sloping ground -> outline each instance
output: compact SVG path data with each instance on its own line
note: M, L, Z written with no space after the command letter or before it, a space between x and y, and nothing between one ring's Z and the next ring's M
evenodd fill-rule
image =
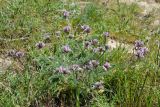
M32 26L30 36L33 41L21 41L26 47L21 46L19 42L13 42L14 46L10 47L11 43L6 50L14 48L17 50L26 49L24 59L23 61L23 52L16 57L10 58L0 56L0 71L7 69L11 65L9 69L12 72L7 72L0 78L4 84L1 92L5 91L0 98L4 104L9 105L3 107L8 107L12 104L18 107L24 107L21 105L32 107L40 107L41 103L48 107L51 105L57 104L61 107L65 107L65 100L69 100L66 104L70 105L75 103L69 102L77 98L74 102L78 102L75 106L80 107L80 103L93 102L97 101L98 103L96 107L109 107L102 102L108 103L108 101L113 99L116 105L123 106L123 101L125 106L134 105L138 107L139 103L146 106L139 106L142 107L147 107L147 105L158 105L156 100L160 95L158 95L159 91L159 77L158 70L159 66L158 55L158 46L155 46L156 34L152 37L147 33L153 29L151 28L147 29L149 25L144 22L139 23L138 18L142 18L142 21L148 18L150 13L144 14L142 10L142 17L137 15L136 11L131 11L130 6L123 4L117 8L112 8L119 14L117 15L113 12L106 15L105 6L93 6L91 2L78 2L81 8L76 9L81 12L84 7L86 11L77 17L77 14L67 21L72 22L70 29L74 29L78 21L86 18L86 20L79 25L84 24L89 25L89 34L84 34L81 32L74 35L65 35L67 32L61 37L56 38L55 31L60 30L62 34L64 30L62 27L66 25L66 21L63 17L63 11L66 10L70 12L74 12L70 6L75 4L66 4L61 6L64 8L58 8L53 6L54 8L48 3L44 6L38 7L32 10L35 17L30 16L35 22L36 27ZM142 39L139 49L150 49L147 53L143 50L142 56L129 54L133 52L133 44L136 39ZM104 39L102 33L109 31L108 45L112 51L104 52L103 54L99 51L103 51L106 41L103 42ZM90 64L92 64L91 67L97 67L98 63L91 59L98 59L102 64L96 69L96 72L86 72ZM78 64L80 72L71 72L67 70L73 64ZM98 40L97 45L90 47L92 48L85 49L85 42L87 41L93 45L96 44L96 39ZM134 31L130 23L128 24L125 18L133 23L133 24L138 23L137 29ZM153 26L158 26L157 16L157 11L152 15L156 16L153 20ZM21 65L21 60L24 68L23 72L17 72L16 67ZM99 90L93 90L94 82L98 83ZM49 33L49 37L45 35L48 38L42 38L43 34L41 33ZM145 41L148 37L155 40L147 42ZM104 92L104 99L99 98ZM146 29L145 33L144 35L140 33ZM140 9L148 8L148 6L142 7ZM62 74L62 79L59 73L64 73L65 75ZM130 40L133 36L138 37ZM143 3L137 1L136 3L140 6L138 3ZM76 41L74 41L74 36L76 36ZM147 48L143 48L144 43ZM108 50L107 45L104 49ZM123 48L127 49L128 54ZM85 7L91 3L91 6ZM54 15L54 9L57 10ZM125 14L130 12L134 14ZM73 20L76 17L79 20ZM17 39L11 39L11 41L13 40L17 41ZM4 44L2 43L4 47L8 42ZM16 31L12 31L16 35ZM117 39L113 37L117 35ZM6 39L10 41L10 37ZM103 65L106 60L108 62ZM77 69L76 65L73 69ZM74 73L73 75L68 74L70 73ZM14 72L16 75L12 76ZM60 17L54 17L56 15ZM61 19L57 21L57 18ZM22 22L26 22L23 19ZM36 25L40 23L40 26ZM25 35L25 32L21 33ZM85 63L89 61L89 64ZM75 107L74 105L69 107ZM53 5L55 2L52 1ZM28 5L26 7L28 10ZM117 49L117 47L122 47ZM49 9L48 6L51 6ZM95 91L95 93L91 91ZM93 0L86 0L91 1Z
M156 16L155 17L155 19L153 20L151 25L153 28L159 26L160 24L160 10L159 12L160 5L158 2L157 4L155 0L147 0L143 1L139 0L120 0L121 3L125 3L129 5L133 3L139 4L138 5L142 10L141 16L142 15L140 18L146 16L151 13L153 13L152 15ZM133 48L132 44L121 43L118 41L113 39L109 39L108 42L108 44L111 49L116 48L120 46L126 49L126 51L127 49L129 53L131 53ZM0 56L0 69L1 71L5 69L7 69L7 67L8 67L12 64L10 59L8 58L1 58ZM86 5L91 3L92 2L88 2L80 1L82 2L77 2L77 4L81 6L81 9L84 9ZM107 1L107 3L110 1L106 0L105 0L105 4ZM1 3L3 3L2 1Z

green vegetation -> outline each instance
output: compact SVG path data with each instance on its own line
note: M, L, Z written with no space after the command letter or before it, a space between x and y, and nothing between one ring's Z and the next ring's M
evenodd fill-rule
M7 70L0 72L0 107L156 107L160 106L160 47L159 28L152 28L150 24L154 18L153 16L145 16L140 19L139 15L142 10L135 4L127 5L113 0L107 4L103 4L97 0L91 0L86 3L74 0L49 0L0 0L0 47L1 55L11 58L12 63ZM112 50L106 45L110 38L112 38L126 44L133 45L136 40L139 40L132 52L130 52L120 46Z

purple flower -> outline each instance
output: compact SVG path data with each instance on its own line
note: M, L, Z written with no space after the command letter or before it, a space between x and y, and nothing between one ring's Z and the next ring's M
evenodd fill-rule
M37 42L39 43L36 43L36 47L39 49L40 49L44 47L45 47L45 43L41 42Z
M104 85L103 84L105 83L101 82L97 82L93 84L92 88L98 90L104 89Z
M87 27L84 31L84 32L89 33L91 32L91 28L89 27Z
M93 39L92 41L91 39L91 44L94 45L94 46L98 44L98 40L97 39Z
M105 51L106 50L102 47L98 47L98 50L100 53Z
M68 69L62 66L60 66L60 67L56 69L56 72L63 74L69 74L70 72Z
M138 41L135 41L135 47L136 49L144 46L144 42L140 40L136 40Z
M20 51L16 52L15 56L18 58L20 58L24 56L24 53Z
M80 27L82 28L80 29L84 30L88 27L90 27L88 25L84 25Z
M99 52L98 48L93 48L93 52L95 53Z
M89 48L91 46L91 42L87 41L85 41L84 46L85 48Z
M70 65L70 70L75 71L82 71L83 70L79 65L75 64L71 66Z
M91 28L87 25L83 25L82 27L81 25L81 28L84 32L89 33L91 32Z
M8 56L19 58L20 58L24 56L24 52L13 50L12 50L8 52Z
M109 62L107 62L103 65L103 69L107 71L111 66Z
M99 63L99 62L95 60L92 60L90 61L82 67L85 68L83 69L90 70L94 68L98 67Z
M140 50L137 50L135 54L138 58L143 58L144 57L144 53Z
M69 33L71 29L71 27L69 26L65 26L63 29L63 30L65 33Z
M98 48L94 48L93 51L93 52L97 53L97 52L101 53L105 51L105 48L103 47L96 47Z
M145 56L149 51L150 50L146 47L142 47L141 50Z
M109 32L104 32L103 35L105 37L109 37Z
M149 51L148 48L144 47L139 48L138 50L136 50L135 54L137 57L138 58L143 58L148 52Z
M63 52L66 53L71 52L72 51L70 47L68 46L70 45L66 45L62 47Z
M149 51L147 47L144 47L144 42L140 40L136 40L138 41L135 41L135 53L134 53L137 58L143 58L148 52Z
M89 63L90 67L94 68L98 67L99 63L99 62L95 60L93 60L89 61Z
M83 69L90 70L92 69L92 66L91 66L87 64L83 66Z
M69 12L68 11L64 11L63 14L64 18L70 17L69 16Z

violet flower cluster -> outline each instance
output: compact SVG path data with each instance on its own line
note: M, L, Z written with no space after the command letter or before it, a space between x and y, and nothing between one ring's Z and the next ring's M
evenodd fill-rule
M101 67L99 61L97 60L92 60L88 61L88 63L81 66L77 64L73 64L73 65L67 67L61 66L55 69L56 73L65 74L69 74L73 71L78 71L91 70L95 69L100 66L101 68L102 68L106 71L108 71L111 66L109 62L105 62L102 66ZM93 51L97 53L97 52L102 53L106 50L104 49L108 49L108 47L107 46L103 47L99 45L99 43L98 39L91 39L93 40L85 41L84 44L84 48L87 49L93 49ZM61 46L61 49L63 53L68 53L72 51L72 50L68 44ZM91 32L91 29L89 25L83 25L82 27L81 25L81 30L82 28L83 32L87 33L87 34ZM36 47L39 49L41 49L45 47L47 45L44 42L40 41L37 44L36 42ZM69 26L69 24L63 28L63 32L68 33L69 33L70 36L71 34L70 35L71 30L71 26ZM102 83L100 82L98 82L94 84L94 88L97 89L102 89L103 87ZM63 13L63 17L66 18L68 18L70 14L69 13L68 11L64 11ZM61 35L61 31L57 31L56 33L55 31L55 35L59 38ZM105 32L103 35L106 37L109 37L109 32ZM17 53L17 56L21 57L21 53L19 53L21 52ZM51 37L47 35L48 36L44 36L47 38Z
M73 71L80 71L91 70L96 69L99 65L100 67L100 65L99 61L95 60L91 60L86 64L82 65L84 66L77 65L79 64L74 64L70 66L66 67L61 66L58 68L56 70L57 73L65 74L69 74ZM105 62L103 66L103 68L106 72L107 71L111 68L111 66L109 62Z
M95 53L103 53L105 50L105 48L101 46L100 47L94 48L93 51Z
M68 25L69 26L65 26L63 29L63 30L65 33L69 33L71 31L71 27Z
M135 53L134 53L137 58L141 58L145 57L145 55L149 52L148 48L144 46L144 42L139 40L135 41L135 46L134 44L135 48Z
M64 11L63 13L63 17L66 18L68 18L70 14L68 11Z
M72 51L69 45L64 45L62 48L62 50L64 53L68 53Z
M57 68L56 69L56 73L65 74L69 74L73 71L83 71L83 70L78 64L74 64L68 67L61 66Z
M17 58L21 58L25 55L24 52L20 51L12 50L8 52L8 56L9 56Z
M96 90L103 90L104 88L104 84L101 80L100 82L97 82L93 84L92 88Z
M99 44L99 41L96 39L92 39L94 40L86 41L84 43L84 48L88 49L92 49L92 46L95 46Z
M36 47L39 49L43 49L41 48L45 47L45 43L43 42L38 41L40 42L36 43Z
M70 70L69 69L62 66L60 66L60 67L56 69L57 74L58 73L65 74L69 74L70 72Z
M91 32L91 27L90 29L89 25L82 25L81 28L83 31L83 32L87 33L87 34Z

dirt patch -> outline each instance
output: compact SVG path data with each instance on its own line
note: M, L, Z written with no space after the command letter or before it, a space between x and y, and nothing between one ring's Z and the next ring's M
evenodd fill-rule
M7 58L2 58L1 56L0 61L0 72L2 72L6 70L12 63L11 59Z
M127 52L128 50L128 53L132 53L133 51L134 46L132 44L128 44L122 43L118 41L111 39L109 39L107 45L108 45L110 49L112 49L120 47L126 49Z

